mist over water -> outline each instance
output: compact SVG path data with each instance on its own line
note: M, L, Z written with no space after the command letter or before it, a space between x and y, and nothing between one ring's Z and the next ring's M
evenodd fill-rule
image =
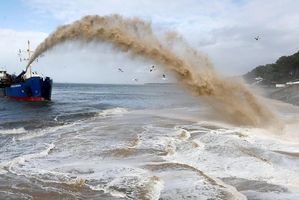
M87 16L68 25L61 26L42 42L37 48L34 54L28 64L28 66L41 54L62 43L69 40L80 40L84 42L89 42L93 41L100 42L107 42L113 44L116 49L122 51L129 52L134 56L141 56L154 61L160 64L167 69L175 72L179 81L195 95L202 96L217 113L230 122L242 125L258 126L261 127L275 124L279 124L277 118L245 85L241 80L230 80L222 78L214 69L208 58L189 46L179 34L175 32L170 32L155 34L150 23L137 18L125 18L119 15L103 16Z

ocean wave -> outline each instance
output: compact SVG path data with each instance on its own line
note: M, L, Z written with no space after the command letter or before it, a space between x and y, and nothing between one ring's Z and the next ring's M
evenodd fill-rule
M92 190L97 191L101 191L105 193L109 194L115 197L117 197L129 199L143 199L158 200L160 197L161 191L163 190L164 184L163 180L160 178L156 176L150 176L144 175L142 176L135 175L131 176L128 176L116 177L110 181L105 184L99 184L94 186L92 185L87 184L88 187Z
M2 130L0 129L0 135L3 129L4 130L8 130L6 131L11 132L11 130L16 131L22 131L22 129L26 130L28 132L33 130L42 129L47 127L51 127L63 124L62 122L58 122L49 117L45 117L47 118L26 119L19 119L21 120L15 119L10 121L2 122L1 121L0 126L2 129Z
M119 107L115 107L117 108L108 109L98 112L98 116L105 117L113 115L120 115L125 114L129 112L127 109Z
M100 116L101 117L106 117L114 115L120 115L130 112L126 109L117 107L118 108L109 109L98 112L81 113L77 113L65 115L58 116L55 117L57 122L61 121L60 120L66 121L63 123L59 123L55 126L45 127L37 129L31 131L27 131L21 132L23 129L17 129L10 131L12 132L7 132L13 134L13 131L20 134L23 133L23 134L15 138L16 140L20 141L27 140L35 138L44 136L46 134L54 133L60 130L66 129L64 130L66 130L76 125L80 125L89 120L91 120ZM68 121L67 123L67 119L73 119ZM74 118L78 118L75 121ZM78 127L82 129L82 126Z
M31 131L24 134L15 135L16 144L25 144L29 152L25 153L21 145L19 149L19 154L26 154L12 160L3 167L0 166L0 174L9 171L26 177L31 180L38 180L50 187L58 187L57 191L68 185L66 191L70 193L84 190L88 187L88 194L96 193L105 195L110 198L143 199L246 199L242 194L258 199L273 191L260 191L256 184L259 184L258 180L287 188L298 187L298 156L299 148L296 143L282 142L259 130L250 128L223 126L219 123L207 122L196 122L153 115L143 114L144 110L128 110L124 108L113 108L94 113L94 117L87 116L83 113L73 122L61 126L49 127ZM249 182L253 186L244 191L241 187ZM236 178L250 181L228 181L228 178ZM49 144L43 145L43 142L55 143L56 147ZM283 189L280 196L287 194ZM37 143L36 148L30 148ZM38 138L31 141L26 141L34 138ZM58 121L63 120L59 116ZM16 154L15 148L11 148Z
M122 190L118 190L115 186L115 188L111 187L112 188L108 187L107 187L100 185L93 186L89 185L89 188L92 190L97 191L101 191L107 194L107 193L114 197L126 198L124 197L126 197L126 193L121 191Z
M15 167L19 165L23 165L26 161L30 161L32 159L43 157L48 155L51 150L55 148L55 146L52 142L51 144L47 144L47 148L44 150L40 152L36 153L28 154L19 156L8 162L5 166L5 168L9 171L13 173L18 174L14 169Z
M19 156L15 158L10 161L4 163L0 163L0 174L3 174L8 172L8 171L13 173L15 174L19 174L13 169L16 167L20 165L24 165L24 164L32 159L43 157L48 155L51 150L55 148L55 145L51 143L52 144L46 144L47 146L48 147L44 150L40 152L36 153L28 154Z
M27 133L27 132L23 127L21 128L5 129L0 129L0 134L3 135L17 135Z
M62 114L57 115L52 119L56 122L61 122L66 123L76 121L87 119L91 118L97 115L97 112L89 111L91 112L78 112L74 113Z
M6 174L7 172L7 170L5 170L5 167L1 165L0 166L0 176L2 174Z
M102 178L88 181L87 186L91 189L95 191L101 191L105 193L109 194L115 197L130 199L141 199L143 192L148 192L148 194L153 196L158 192L158 188L154 185L159 183L154 181L156 180L151 180L147 171L142 169L133 167L125 166L117 166L110 166L98 173L98 176ZM148 190L146 190L146 186L148 186Z
M23 141L32 139L44 136L44 135L57 132L59 130L71 127L77 124L77 122L72 123L68 124L67 124L55 126L53 127L43 128L35 130L28 132L25 133L27 134L20 135L15 138L15 140L19 141Z
M247 198L239 192L232 186L226 184L217 178L208 175L204 172L193 166L186 164L175 162L165 162L161 163L148 164L144 167L150 170L154 173L160 175L165 184L166 185L171 188L172 192L165 190L169 193L163 198L180 199L185 199L188 195L190 199L227 199L244 200ZM188 181L188 185L184 184ZM178 188L175 191L174 188Z
M164 186L164 182L160 177L156 176L152 176L147 179L143 185L144 185L144 187L140 189L139 199L147 199L156 200L160 199L161 191L163 190Z

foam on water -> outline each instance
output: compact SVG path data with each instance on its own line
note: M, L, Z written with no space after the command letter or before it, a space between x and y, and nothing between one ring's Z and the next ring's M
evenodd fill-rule
M287 124L288 129L279 134L263 129L234 126L196 116L200 108L191 106L187 109L181 107L174 109L141 109L137 110L119 107L114 109L99 111L99 116L90 117L65 125L46 128L15 135L15 141L3 147L4 152L0 170L1 176L11 178L12 182L5 182L8 188L15 187L16 193L31 198L37 198L36 194L44 194L48 191L59 194L58 198L68 197L72 198L109 199L233 199L279 199L296 199L299 194L299 153L299 146L296 140L291 141L286 139L286 135L296 134L297 123L293 121ZM11 135L3 135L3 137L11 139ZM18 186L17 182L22 182L22 188ZM288 113L288 119L293 116ZM96 195L91 197L87 195Z
M29 131L24 129L25 128L9 129L4 129L0 130L0 134L5 135L16 135L15 140L19 141L30 140L35 138L44 136L45 134L49 134L58 132L58 131L67 129L76 128L76 127L80 129L87 119L88 122L89 118L86 119L78 120L74 122L66 124L56 126L33 130ZM118 107L116 108L103 110L98 112L95 118L100 117L107 117L111 116L116 115L120 116L129 112L127 109ZM58 119L57 115L56 117L56 121Z
M105 117L113 115L121 115L129 112L128 111L128 110L124 108L116 107L117 108L107 109L99 112L98 115L99 116Z
M299 150L299 146L286 144L285 141L271 138L271 133L255 135L257 129L244 129L239 128L235 129L223 129L211 130L205 133L198 133L191 134L191 138L196 139L205 144L204 146L196 149L188 149L186 144L176 143L177 149L181 150L171 157L168 157L169 160L194 166L201 169L205 169L208 174L221 178L230 177L236 177L251 180L264 180L269 183L276 184L283 186L287 186L290 188L297 188L294 195L298 195L299 175L299 170L295 167L299 165L299 157L292 157L280 156L274 152L277 148L282 149L287 152L295 149Z
M0 131L0 135L17 135L27 133L27 131L23 128L15 128L11 129L1 129Z
M49 154L49 153L53 148L54 150L55 145L53 144L48 144L46 149L42 151L41 152L24 155L17 157L10 161L6 163L1 163L2 169L5 169L9 171L10 172L18 174L14 169L16 167L20 165L24 165L26 161L27 162L33 159L43 157Z
M67 129L65 128L70 128L75 125L79 123L80 122L74 122L74 123L62 125L60 126L51 127L47 128L34 130L24 132L27 134L23 134L21 135L16 137L15 140L19 141L30 140L35 138L44 136L45 134L49 134L57 132L60 130Z

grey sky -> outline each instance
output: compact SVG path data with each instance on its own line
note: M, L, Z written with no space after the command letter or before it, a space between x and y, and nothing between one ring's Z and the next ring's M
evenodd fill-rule
M34 14L42 17L31 19L38 21L34 24L41 24L40 27L50 24L46 29L55 30L55 25L69 23L88 14L96 14L103 15L115 13L130 17L135 16L151 21L155 28L170 30L175 30L182 34L192 46L209 56L214 64L215 68L226 75L236 75L244 73L258 65L274 62L280 56L294 53L298 51L299 19L299 1L295 0L209 0L164 1L152 0L132 0L128 1L112 0L107 1L97 0L74 0L70 1L56 0L28 0L20 2L29 7ZM147 60L141 59L132 60L130 56L123 53L117 53L110 45L98 45L94 44L84 45L78 42L65 44L49 52L35 65L35 69L53 77L58 82L98 82L121 83L129 83L137 76L141 82L152 82L161 81L161 75L163 71L148 74L148 69L153 63ZM42 31L37 25L35 30L30 25L30 29L8 28L0 26L0 65L5 65L8 70L17 72L21 70L16 53L19 48L24 48L29 38L35 46L47 36L50 31ZM120 66L126 67L126 73L118 73L116 70ZM258 41L253 40L258 34L262 38Z

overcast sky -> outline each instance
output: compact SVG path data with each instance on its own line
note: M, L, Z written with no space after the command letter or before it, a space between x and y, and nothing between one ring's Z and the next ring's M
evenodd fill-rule
M10 72L20 72L24 67L26 63L20 63L17 54L18 49L25 49L28 38L35 48L49 33L55 30L57 26L71 22L84 16L92 14L105 15L116 13L128 17L136 16L152 22L154 27L167 30L175 30L182 34L192 46L209 56L218 71L226 75L240 75L259 65L274 62L279 56L292 54L298 51L299 39L299 0L293 0L170 0L57 0L10 0L1 2L0 7L0 66L4 66ZM64 44L50 51L34 65L34 70L50 76L57 82L81 82L104 83L132 83L132 79L137 78L140 83L162 81L161 77L163 73L170 74L161 69L149 74L149 67L155 63L142 59L133 59L124 53L115 52L111 46L100 44L90 44L86 45L77 42ZM117 71L117 67L122 67L125 72L123 73ZM254 40L255 36L261 36L259 41Z

